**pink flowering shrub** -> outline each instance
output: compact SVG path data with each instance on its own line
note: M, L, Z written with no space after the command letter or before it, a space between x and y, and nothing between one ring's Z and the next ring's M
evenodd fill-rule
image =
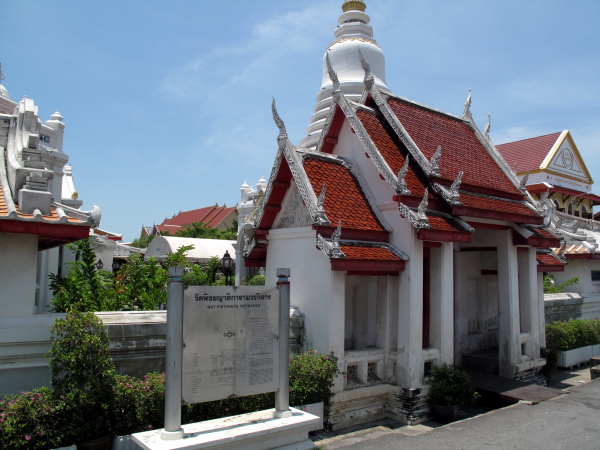
M19 394L5 397L0 399L0 449L42 449L57 448L67 445L70 439L71 431L69 423L63 419L71 416L72 412L68 404L57 399L53 396L52 391L46 388L42 388L29 392L23 392Z

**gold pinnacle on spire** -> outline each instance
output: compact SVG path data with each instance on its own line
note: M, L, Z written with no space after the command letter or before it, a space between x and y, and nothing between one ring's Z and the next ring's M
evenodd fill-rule
M363 12L365 11L366 7L366 3L362 0L344 0L346 1L342 4L342 8L343 12L347 12L353 10L357 10Z

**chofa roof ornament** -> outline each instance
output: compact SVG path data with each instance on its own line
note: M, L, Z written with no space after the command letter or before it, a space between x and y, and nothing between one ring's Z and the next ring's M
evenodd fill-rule
M470 87L467 99L464 105L463 118L463 119L467 119L471 117L471 113L470 108L472 101L472 93Z
M324 210L324 205L326 194L326 184L324 181L323 186L321 192L317 200L317 208L321 210Z
M277 111L275 99L273 97L272 104L272 111L273 119L276 125L280 131L277 140L279 145L279 149L283 150L288 141L288 135L283 121L280 117Z
M492 115L488 114L488 120L485 126L484 131L484 135L488 140L490 139L489 134L489 133L491 126L491 116Z

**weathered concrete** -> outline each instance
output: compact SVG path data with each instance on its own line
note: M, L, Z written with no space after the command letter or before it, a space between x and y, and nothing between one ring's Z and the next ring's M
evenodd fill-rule
M595 292L588 292L584 293L572 293L544 294L544 302L546 323L550 323L558 321L567 321L577 319L600 317L600 294Z

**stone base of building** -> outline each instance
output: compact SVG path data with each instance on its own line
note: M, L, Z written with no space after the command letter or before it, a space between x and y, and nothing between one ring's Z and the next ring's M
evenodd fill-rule
M388 418L410 425L421 423L431 419L432 415L425 389L406 389L389 384L378 384L372 386L357 388L336 393L332 395L326 420L326 428L331 431L339 430L377 420Z

